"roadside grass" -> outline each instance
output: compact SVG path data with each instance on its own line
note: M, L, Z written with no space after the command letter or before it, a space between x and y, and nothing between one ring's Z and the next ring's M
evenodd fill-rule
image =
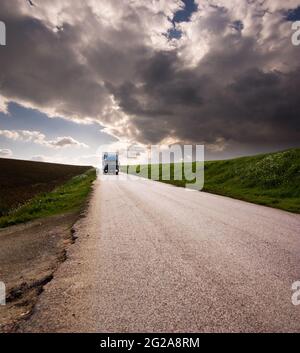
M57 187L51 192L39 194L18 208L9 212L9 214L0 218L0 228L2 228L40 218L51 216L57 214L68 212L75 212L80 210L84 201L90 192L93 181L96 179L96 170L92 168L84 173L74 177L62 185Z
M300 213L300 149L290 149L285 151L254 156L237 158L229 160L215 161L208 161L204 163L205 180L203 191L230 197L254 203L281 209L292 212ZM185 178L182 180L174 180L174 164L170 165L171 174L171 180L162 180L162 165L145 166L145 165L130 167L126 166L122 168L122 171L148 178L151 176L150 172L155 171L159 173L159 181L183 187L189 181ZM193 163L193 171L196 167L196 163ZM197 167L200 166L198 162Z

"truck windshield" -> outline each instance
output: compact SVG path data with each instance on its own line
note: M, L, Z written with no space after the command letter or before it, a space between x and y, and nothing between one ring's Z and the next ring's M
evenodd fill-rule
M107 161L117 161L117 155L112 153L109 153L105 155L104 159Z

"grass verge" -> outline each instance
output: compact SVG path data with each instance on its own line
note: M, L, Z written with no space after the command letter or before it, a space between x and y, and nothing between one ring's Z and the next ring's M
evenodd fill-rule
M62 185L55 188L52 192L40 194L36 196L20 207L12 211L7 215L0 218L0 228L2 228L40 218L46 217L57 214L74 211L78 211L81 207L84 201L90 192L93 181L96 179L96 171L93 167L84 173L74 177Z
M203 191L230 197L254 203L273 207L296 213L300 213L300 149L292 149L280 152L264 154L253 156L220 161L208 161L204 163L205 179ZM152 169L159 169L160 181L179 186L185 186L187 180L176 180L172 179L174 165L171 164L171 180L166 181L161 179L162 171L162 165L144 166L136 166L128 171L127 167L122 168L122 172L128 172L145 177L150 177L150 173ZM193 163L194 171L197 166Z

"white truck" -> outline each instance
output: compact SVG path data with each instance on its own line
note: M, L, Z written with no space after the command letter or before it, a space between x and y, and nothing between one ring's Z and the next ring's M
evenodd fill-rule
M119 165L119 157L118 153L114 152L104 152L102 158L102 165L103 173L106 174L113 174L118 175L119 173L120 166Z

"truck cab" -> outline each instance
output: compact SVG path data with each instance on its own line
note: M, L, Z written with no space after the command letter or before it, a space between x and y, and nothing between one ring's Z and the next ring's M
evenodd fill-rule
M114 152L104 152L102 157L102 161L103 173L106 174L111 174L118 175L119 173L119 157L118 153Z

